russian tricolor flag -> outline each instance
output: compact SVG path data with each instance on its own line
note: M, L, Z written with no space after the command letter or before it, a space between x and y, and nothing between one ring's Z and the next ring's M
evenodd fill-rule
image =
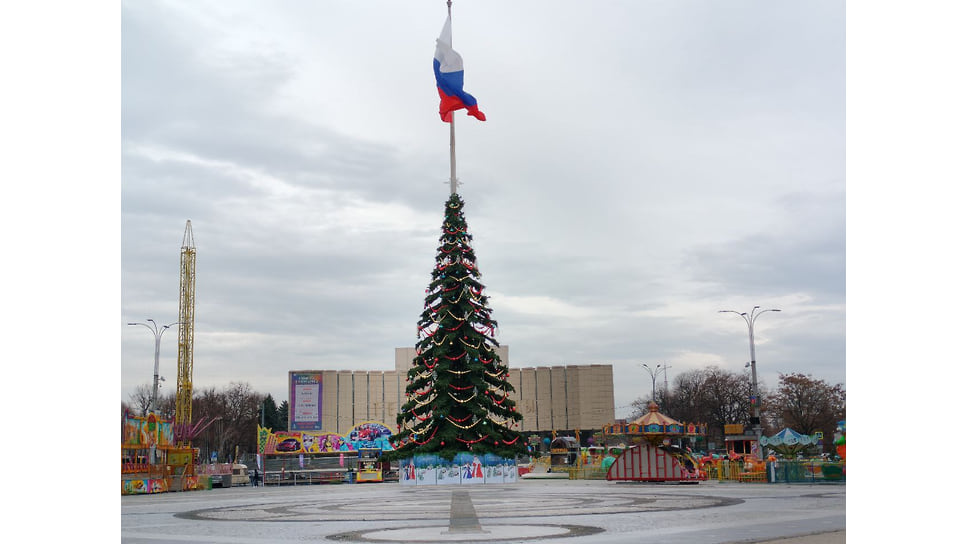
M434 70L439 94L441 99L440 106L440 115L443 122L450 122L452 118L452 112L456 110L467 109L468 114L473 116L482 121L486 120L484 113L478 109L477 100L471 95L463 90L464 75L462 58L452 47L451 18L449 14L437 42L434 58Z

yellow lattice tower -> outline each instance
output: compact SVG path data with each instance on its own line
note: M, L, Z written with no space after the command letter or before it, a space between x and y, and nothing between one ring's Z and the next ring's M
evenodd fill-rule
M195 304L195 259L196 253L190 219L186 225L181 251L180 268L179 326L178 347L178 369L175 417L175 425L184 428L190 427L192 419L192 387L193 365L194 314ZM179 441L179 445L190 446L190 439L186 438Z

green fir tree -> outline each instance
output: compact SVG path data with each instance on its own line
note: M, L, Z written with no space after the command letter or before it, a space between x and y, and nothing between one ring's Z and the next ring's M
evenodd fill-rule
M278 431L285 430L281 424L281 420L279 416L278 408L271 394L268 394L263 401L260 409L261 413L259 414L260 420L260 426Z
M463 212L463 200L454 193L447 202L435 265L425 300L424 310L418 322L416 356L407 375L406 399L397 418L398 432L392 439L401 443L392 456L399 459L421 454L435 454L449 460L460 453L494 454L507 459L527 451L527 446L519 431L513 429L523 420L509 394L514 390L508 381L508 367L495 351L500 346L493 336L498 323L493 320L484 291Z

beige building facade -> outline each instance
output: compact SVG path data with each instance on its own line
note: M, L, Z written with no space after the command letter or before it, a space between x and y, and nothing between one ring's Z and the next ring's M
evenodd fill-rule
M511 366L509 381L515 390L511 395L523 417L519 430L523 432L540 432L572 430L595 430L614 422L614 391L612 366L607 364L592 364L515 368ZM352 371L330 370L294 371L289 373L314 372L322 375L320 413L322 431L342 434L358 424L369 421L377 421L395 430L399 407L405 399L406 375L416 355L415 348L396 348L394 371ZM507 346L501 346L497 351L503 361L511 365ZM290 405L294 405L295 399L289 398Z

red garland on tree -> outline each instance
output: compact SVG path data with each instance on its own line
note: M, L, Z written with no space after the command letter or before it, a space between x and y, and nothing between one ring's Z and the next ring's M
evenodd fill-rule
M493 336L498 323L492 319L473 248L463 213L463 200L454 193L447 202L432 279L426 293L424 309L417 326L416 356L407 375L406 399L396 419L400 430L390 439L401 442L401 446L389 456L398 460L421 454L432 454L449 459L466 450L476 454L492 454L509 459L527 451L519 432L510 428L522 419L509 395L514 389L507 380L510 371L495 350L500 346ZM440 443L421 442L414 437L437 436Z

